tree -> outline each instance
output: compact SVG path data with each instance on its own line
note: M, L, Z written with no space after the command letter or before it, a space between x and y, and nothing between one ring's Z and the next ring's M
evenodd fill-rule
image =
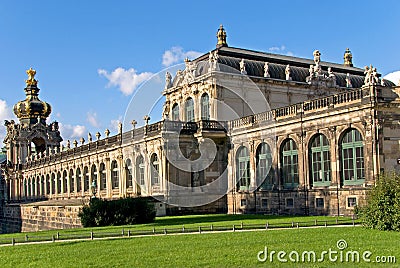
M367 195L367 202L365 206L356 208L356 213L362 220L364 226L368 228L383 230L389 230L400 231L400 174L392 173L391 174L383 175L378 179L375 186Z

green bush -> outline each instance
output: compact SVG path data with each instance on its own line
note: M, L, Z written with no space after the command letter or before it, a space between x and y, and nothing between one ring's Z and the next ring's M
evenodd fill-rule
M137 198L123 198L116 200L106 200L95 198L91 199L89 205L84 206L80 212L79 216L84 227L104 226L130 225L155 222L155 213L154 204L150 198L139 197Z
M382 175L378 180L374 188L367 194L367 202L365 206L356 208L357 215L362 219L363 225L369 228L381 230L389 230L400 231L400 175L393 173L394 174Z

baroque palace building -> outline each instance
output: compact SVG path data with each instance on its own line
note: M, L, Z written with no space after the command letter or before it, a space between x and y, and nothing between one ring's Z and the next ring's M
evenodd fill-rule
M121 124L119 134L111 136L107 129L102 138L100 133L79 141L67 142L66 147L61 146L62 139L57 121L47 125L46 120L51 112L51 106L38 98L39 90L33 69L28 70L25 91L26 99L14 105L14 111L20 122L6 121L7 135L4 141L7 152L7 162L3 169L5 177L5 198L7 202L29 202L39 200L88 199L94 194L98 197L111 199L128 196L154 196L158 201L158 210L165 213L205 212L332 215L351 215L355 205L363 203L367 191L373 186L380 173L400 170L400 87L382 79L374 67L357 68L352 65L352 55L349 49L345 51L343 64L323 62L319 50L314 51L313 60L229 47L226 41L226 33L222 26L217 33L217 48L191 61L185 59L185 69L178 71L174 77L166 71L164 91L165 102L161 121L148 125L149 117L145 117L146 125L136 129L134 120L131 130L123 132Z

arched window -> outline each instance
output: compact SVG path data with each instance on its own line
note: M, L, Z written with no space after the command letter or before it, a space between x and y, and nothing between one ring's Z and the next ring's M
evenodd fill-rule
M45 182L46 191L46 195L49 195L50 193L50 182L48 178L46 177L46 180L44 175L42 175L42 177L42 178Z
M72 169L70 169L69 174L70 189L70 193L74 193L75 192L75 188L74 184L75 186L74 177L74 173Z
M61 194L61 190L62 180L61 174L59 171L57 174L57 184L56 186L57 190L57 194Z
M76 181L77 185L76 189L77 193L80 193L81 191L82 176L81 169L78 167L76 171Z
M102 163L101 162L99 170L100 174L100 190L105 190L107 186L106 175L105 165L106 164Z
M84 192L88 192L89 190L90 181L88 180L90 180L90 176L89 171L87 166L85 166L84 169L83 173L84 179Z
M315 186L329 186L331 178L330 161L329 144L328 140L325 135L317 134L310 141L309 151L310 163L310 170L311 184Z
M95 164L93 164L91 168L91 181L90 188L92 185L93 181L97 182L96 183L96 185L98 185L97 178L97 168ZM97 192L97 189L96 190Z
M361 184L365 181L364 166L363 139L360 132L355 129L349 129L343 136L340 143L341 147L341 158L342 178L345 185Z
M50 190L52 189L51 187L51 183L52 185L51 180L49 174L46 175L47 191L49 195L52 194L54 193Z
M282 172L284 187L291 188L297 186L299 182L298 169L298 154L297 147L293 139L287 139L282 143L281 150L281 154Z
M151 184L154 185L159 185L159 163L157 154L154 153L151 158Z
M66 193L64 194L68 193L68 173L65 169L63 172L63 193Z
M273 174L271 166L272 166L272 155L270 146L266 143L262 142L258 147L256 151L256 173L257 185L260 185L260 189L271 189L273 184Z
M54 173L52 173L51 176L52 193L53 195L56 194L56 187L57 181L56 177Z
M42 196L45 196L46 195L46 191L45 184L46 186L44 176L41 176L40 180L41 182L41 190Z
M28 195L27 180L28 179L24 179L23 182L23 189L24 197L26 198Z
M36 191L36 195L38 198L41 194L40 189L41 191L41 183L40 178L41 177L37 176L36 180L37 186L36 184L37 193Z
M210 118L210 110L209 99L209 95L205 93L201 96L201 119L204 120L209 120Z
M195 118L194 113L194 103L192 98L188 98L185 103L185 108L186 122L190 122L194 121Z
M179 121L179 106L176 102L172 107L172 121Z
M27 183L27 187L26 191L28 199L29 198L31 198L31 178L29 178Z
M250 186L250 158L249 151L246 146L241 146L238 150L236 154L236 163L237 167L236 170L237 174L236 174L238 190L248 190Z
M113 160L111 163L111 181L112 189L118 189L119 187L119 178L118 165L116 160Z
M127 159L126 162L125 167L126 183L126 187L127 189L132 187L133 183L132 182L133 175L132 177L132 163L130 159Z
M141 155L137 157L136 164L136 174L138 181L141 186L144 186L145 184L145 170L144 159L142 155Z

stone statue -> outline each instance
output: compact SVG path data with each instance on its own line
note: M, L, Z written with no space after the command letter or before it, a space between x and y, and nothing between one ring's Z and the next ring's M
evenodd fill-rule
M123 125L122 122L118 122L118 128L119 134L122 134L123 129Z
M91 142L92 142L92 136L90 132L88 134L88 141Z
M217 49L213 54L210 50L209 55L209 61L208 59L209 65L209 72L217 70L216 71L220 70L219 69L218 64L219 55Z
M286 80L292 80L291 73L291 69L289 63L286 67L285 72L286 76Z
M70 140L67 140L67 148L69 149L71 147Z
M346 87L348 88L352 88L352 83L351 82L350 75L351 74L347 73L346 78Z
M379 84L379 79L377 71L378 70L371 65L369 66L371 67L365 66L364 71L365 77L364 81L364 85L367 86Z
M264 67L264 77L269 78L270 77L269 70L269 63L267 62L265 62Z
M172 85L172 77L170 73L168 72L166 72L165 77L165 89L167 89L171 87Z
M331 84L332 87L336 87L336 76L333 72L331 67L328 67L328 79Z
M320 61L321 52L320 54L319 50L315 50L313 53L314 57L314 61L316 65L319 65Z
M242 59L240 62L240 70L241 74L247 74L245 66L245 62L243 58Z

